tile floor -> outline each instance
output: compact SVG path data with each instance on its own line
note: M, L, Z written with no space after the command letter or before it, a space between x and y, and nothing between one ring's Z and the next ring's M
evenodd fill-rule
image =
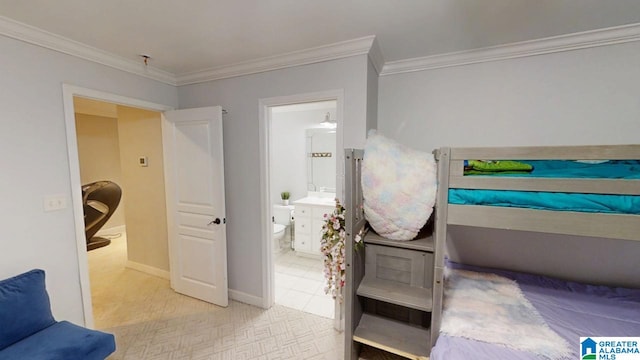
M324 292L325 283L323 271L323 262L321 258L312 258L296 255L295 251L288 250L278 253L275 258L275 303L291 308L332 319L334 318L335 308L335 300Z

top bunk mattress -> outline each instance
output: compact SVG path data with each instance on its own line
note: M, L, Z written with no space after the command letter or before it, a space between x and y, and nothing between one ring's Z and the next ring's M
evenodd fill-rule
M601 161L561 160L518 160L517 163L531 165L532 171L509 171L499 166L494 166L495 171L476 172L472 176L483 175L521 177L544 178L577 178L640 179L640 160L605 160ZM517 166L513 169L519 169Z
M640 289L617 288L569 282L544 276L475 267L449 263L448 267L484 274L495 274L515 281L524 297L540 315L546 326L566 342L567 348L567 356L553 357L543 355L546 349L542 348L542 352L526 351L513 344L496 344L449 334L441 333L431 353L431 360L502 359L518 360L549 359L579 359L580 337L640 337ZM454 305L451 287L461 288L460 282L453 283L448 277L445 281L445 291L443 319L443 331L445 322L450 320L450 307ZM472 282L471 289L472 301L481 297L477 291L490 291ZM503 326L513 332L523 329L512 325L498 323L493 325ZM536 337L532 334L521 333L515 337ZM490 323L482 331L491 332ZM503 295L492 293L493 298ZM465 303L465 309L473 308ZM483 304L479 309L488 309ZM516 312L517 317L522 314Z
M591 194L556 192L470 189L463 189L451 188L449 192L449 203L460 205L480 205L527 208L552 210L605 213L640 214L640 196L630 195L604 194ZM640 160L615 160L600 162L588 162L561 160L528 160L517 162L529 165L534 169L530 172L522 171L496 170L492 168L488 171L480 172L472 171L468 176L490 176L528 178L594 179L607 179L640 180Z

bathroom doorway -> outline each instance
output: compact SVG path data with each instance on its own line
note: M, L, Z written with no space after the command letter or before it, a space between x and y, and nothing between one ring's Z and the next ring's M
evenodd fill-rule
M265 172L268 178L265 188L269 230L266 240L269 253L266 257L272 281L270 288L271 303L265 300L265 307L276 304L300 310L328 318L336 318L336 302L325 291L324 267L319 245L321 235L319 230L323 222L322 214L332 212L335 207L337 170L342 161L338 150L342 143L340 136L341 98L335 93L329 96L278 99L272 104L265 106L264 123L265 127L266 165ZM309 203L309 199L317 199L318 203ZM314 151L319 156L313 157Z

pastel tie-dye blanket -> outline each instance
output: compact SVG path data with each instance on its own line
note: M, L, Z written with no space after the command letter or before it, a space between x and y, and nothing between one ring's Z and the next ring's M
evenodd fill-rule
M531 352L548 359L564 359L570 356L569 344L549 327L531 303L525 298L516 282L498 275L446 268L441 333L499 345L518 350Z
M371 227L379 234L384 237L395 240L411 240L415 237L431 216L435 202L437 186L437 167L432 154L411 149L383 136L371 131L366 142L361 173L365 215Z

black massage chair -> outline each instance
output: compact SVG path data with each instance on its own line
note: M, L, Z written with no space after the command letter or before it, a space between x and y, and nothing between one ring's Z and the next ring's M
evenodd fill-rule
M122 193L121 189L116 183L109 181L98 181L82 186L83 205L85 226L85 230L87 245L87 250L92 250L109 245L111 240L100 237L94 236L110 218L115 211L120 201Z

